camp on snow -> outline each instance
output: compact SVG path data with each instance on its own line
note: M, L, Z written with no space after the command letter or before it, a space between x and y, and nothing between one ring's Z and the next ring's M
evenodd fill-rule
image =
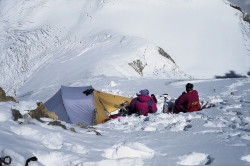
M125 103L129 104L131 102L131 98L124 97L103 92L97 91L90 86L82 87L71 87L61 86L61 87L54 96L53 96L47 101L44 104L49 111L55 112L58 117L58 119L69 123L77 124L78 122L82 123L86 125L96 125L103 122L107 119L109 119L109 115L113 112L123 107Z

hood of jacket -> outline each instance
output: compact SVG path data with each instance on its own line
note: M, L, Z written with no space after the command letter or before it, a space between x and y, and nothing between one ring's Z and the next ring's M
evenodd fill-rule
M140 94L137 94L138 100L141 102L146 102L150 99L152 98L149 96L144 95Z

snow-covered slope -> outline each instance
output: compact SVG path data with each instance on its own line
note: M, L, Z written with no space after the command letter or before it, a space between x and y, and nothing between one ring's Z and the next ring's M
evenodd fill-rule
M33 80L39 76L45 84L53 84L53 80L59 84L66 83L61 80L61 76L67 74L68 79L77 80L81 77L101 75L129 77L179 78L200 77L212 77L216 75L223 75L230 70L245 76L249 69L249 26L240 19L240 12L230 7L227 1L219 0L207 0L203 1L195 0L187 1L183 0L169 1L138 0L134 1L122 0L98 0L74 1L58 0L54 1L42 0L35 1L17 0L10 1L6 0L0 0L0 7L0 43L1 85L8 93L12 94L28 80ZM159 54L159 48L163 49L174 61Z
M250 102L250 82L249 78L219 80L215 79L190 79L190 75L197 77L212 77L216 75L223 75L231 69L238 74L245 75L249 70L249 25L242 21L240 12L231 7L227 1L219 0L73 0L38 0L34 1L24 0L0 0L0 85L7 91L7 95L13 95L18 102L0 102L0 157L8 155L12 157L12 166L23 166L28 158L34 156L38 157L38 162L31 162L30 165L60 166L123 165L129 166L140 165L170 165L230 165L234 166L249 165L250 161L249 144L250 136L249 132L250 116L249 112ZM13 121L11 109L19 109L24 114L35 108L37 101L46 102L62 85L69 86L81 86L92 85L95 89L114 94L130 97L134 97L139 90L147 88L150 92L155 94L158 100L158 112L147 117L137 116L122 117L94 127L101 135L97 135L93 128L85 129L63 122L67 130L60 127L48 125L51 119L44 119L45 123L30 119ZM199 93L201 101L208 102L212 107L199 112L175 115L162 113L163 99L161 94L168 93L172 101L181 94L187 82L192 82Z
M28 120L20 119L17 121L12 121L11 107L20 110L22 114L36 107L35 102L37 100L42 101L46 100L54 94L58 89L52 86L39 89L30 95L27 94L20 99L18 104L12 102L6 103L0 102L0 156L12 156L12 166L23 166L26 160L31 157L36 156L39 162L30 162L30 165L37 166L52 166L56 165L65 166L96 166L101 165L124 166L148 166L207 165L216 166L220 165L235 166L240 166L249 165L250 161L250 154L249 150L250 136L249 132L250 124L250 116L249 112L250 102L250 78L215 80L178 80L156 79L143 79L139 78L133 79L115 77L99 76L90 78L86 82L93 85L96 89L115 94L131 97L142 88L148 88L150 92L155 94L158 100L157 106L159 111L155 114L151 114L147 117L134 115L111 120L104 124L100 124L93 127L102 135L97 135L93 129L85 129L63 122L67 130L59 126L48 125L51 120L45 119L45 123L38 122L37 120ZM213 107L198 112L174 115L161 113L163 102L162 93L168 93L172 100L180 95L188 81L192 82L199 93L201 101L209 102ZM84 84L83 82L76 82L72 81L71 85L80 86ZM72 126L76 132L71 131Z
M156 77L166 77L170 78L177 77L190 77L182 71L179 68L167 53L161 48L140 37L123 35L113 30L102 28L95 29L99 26L92 24L92 16L97 20L103 19L101 16L94 16L104 7L104 2L94 1L78 2L80 1L71 2L69 5L67 1L45 1L35 2L22 1L14 2L1 1L1 23L3 32L0 37L1 39L1 49L2 53L1 60L1 84L9 93L13 93L30 78L38 76L43 78L40 79L53 81L62 84L57 78L62 78L66 73L70 80L75 80L82 76L109 75L117 76ZM33 74L37 72L40 74Z

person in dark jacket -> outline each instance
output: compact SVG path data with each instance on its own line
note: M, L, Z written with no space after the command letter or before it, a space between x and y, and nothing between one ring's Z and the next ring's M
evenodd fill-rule
M187 83L186 86L186 92L183 92L181 96L179 96L179 97L175 102L176 113L183 112L190 112L199 111L200 109L199 96L197 91L195 90L193 90L193 84L189 83Z
M139 91L139 94L135 94L138 96L135 98L133 98L130 104L130 109L131 113L138 113L140 115L148 116L148 113L155 113L157 110L157 105L156 107L157 100L154 94L153 93L150 97L149 95L149 91L147 89Z

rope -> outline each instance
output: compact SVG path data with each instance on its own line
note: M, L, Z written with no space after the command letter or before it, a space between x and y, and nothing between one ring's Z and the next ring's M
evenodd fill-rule
M11 163L12 160L10 156L5 156L7 157L0 158L0 162L6 165L12 164Z

